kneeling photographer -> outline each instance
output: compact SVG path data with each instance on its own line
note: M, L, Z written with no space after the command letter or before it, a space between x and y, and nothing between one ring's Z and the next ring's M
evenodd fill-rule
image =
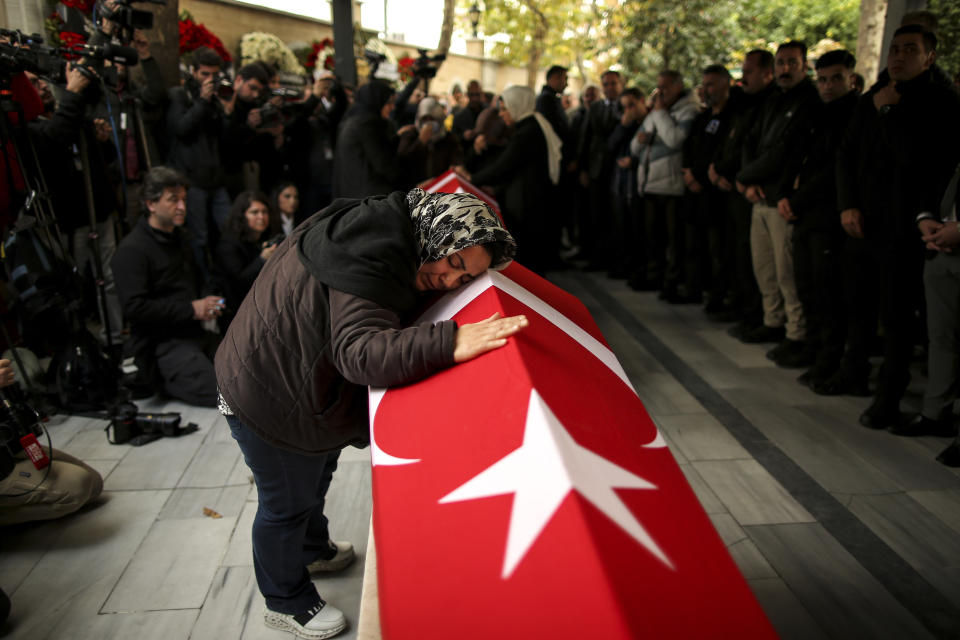
M204 295L206 284L193 258L183 226L194 213L186 208L188 182L184 176L169 168L160 166L146 173L141 191L145 214L118 248L112 264L125 317L130 324L131 347L138 370L138 383L195 406L216 406L216 382L211 358L220 337L204 329L219 317L225 307L222 295Z
M0 392L2 399L0 410L0 526L58 518L76 511L100 495L104 482L96 470L62 451L38 445L37 436L40 432L37 413L23 400L23 395L15 381L13 369L10 360L0 360Z

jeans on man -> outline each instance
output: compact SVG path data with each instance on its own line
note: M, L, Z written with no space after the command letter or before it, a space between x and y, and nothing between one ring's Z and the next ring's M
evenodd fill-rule
M206 279L208 272L207 262L205 252L209 244L212 240L209 228L209 220L211 215L217 227L217 236L222 229L229 215L231 207L230 199L226 188L203 189L198 187L190 187L187 191L186 204L187 208L186 225L192 234L191 243L197 264Z

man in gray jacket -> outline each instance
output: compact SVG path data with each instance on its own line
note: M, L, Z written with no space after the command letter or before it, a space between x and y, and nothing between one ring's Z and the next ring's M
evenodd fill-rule
M694 95L685 89L682 76L674 70L664 70L658 75L657 88L650 96L650 112L631 143L631 153L639 158L638 170L638 192L644 198L647 251L647 280L661 283L661 299L678 302L702 292L677 292L677 285L683 279L680 270L683 253L683 225L680 215L680 203L685 190L682 167L682 149L698 110Z

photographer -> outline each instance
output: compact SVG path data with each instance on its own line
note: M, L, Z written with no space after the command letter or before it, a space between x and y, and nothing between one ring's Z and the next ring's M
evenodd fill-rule
M265 100L270 82L270 73L262 62L254 62L241 67L237 72L233 86L233 93L229 100L222 101L225 114L221 153L221 159L227 186L230 194L259 186L256 180L247 180L244 174L244 162L261 162L264 142L271 152L283 144L283 127L278 114L276 118L265 119L268 112L277 113L277 108Z
M147 122L159 118L166 100L166 89L159 65L152 55L149 43L141 30L134 30L132 43L146 83L142 85L133 81L126 64L108 64L104 69L107 90L100 102L94 109L94 116L110 124L116 135L110 137L108 142L119 146L114 178L114 185L126 187L121 195L124 205L124 215L131 224L139 213L139 189L143 174L151 164L157 164L157 154Z
M182 87L172 88L169 92L169 106L167 114L167 129L170 147L167 160L169 166L190 177L191 185L187 192L187 204L191 213L187 223L192 235L190 240L197 266L205 273L209 218L212 217L218 229L225 223L230 211L230 199L225 186L225 175L221 164L220 143L224 128L224 108L217 94L223 85L221 72L222 60L212 49L202 47L194 51L191 75Z
M244 191L236 198L215 253L214 278L220 285L226 299L226 308L232 311L238 308L266 262L276 249L278 238L269 234L271 220L274 216L265 194L254 191Z
M415 122L413 127L404 127L400 137L399 154L407 168L407 176L409 184L418 184L425 180L441 174L450 167L463 164L463 155L458 141L446 131L443 124L446 116L444 109L434 98L425 98L420 101Z
M76 511L100 495L104 483L98 472L81 461L58 450L43 449L50 462L48 467L38 469L27 456L19 442L20 435L11 412L0 406L0 433L4 436L0 448L0 526L58 518ZM0 360L0 391L15 384L14 371L9 360Z
M131 334L130 343L138 370L138 385L150 386L194 406L216 406L216 384L210 355L216 347L217 337L204 329L204 324L220 316L225 306L220 295L200 296L203 282L187 244L188 238L183 227L187 214L187 179L169 167L154 167L144 176L141 198L147 213L121 243L113 260L113 266L124 314L130 324Z

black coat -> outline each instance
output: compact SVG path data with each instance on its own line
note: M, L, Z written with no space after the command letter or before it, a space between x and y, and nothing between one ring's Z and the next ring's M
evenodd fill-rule
M552 189L547 162L547 146L542 130L534 117L530 116L517 123L513 134L504 150L492 164L471 175L471 182L479 186L495 186L506 225L517 242L518 248L517 260L534 271L541 271L549 258L549 248L541 245L548 235L545 231L549 226L548 220Z
M561 98L549 85L545 85L537 97L535 109L544 116L551 125L554 131L563 143L563 164L576 157L575 145L572 139L570 125L566 114L563 108Z
M196 338L202 336L202 326L194 317L192 301L201 297L201 281L188 240L188 231L178 226L171 234L149 227L147 217L143 216L119 245L111 262L112 269L124 317L130 324L132 348L135 357L140 361L144 358L152 359L153 349L159 342L174 338Z
M873 95L886 84L879 82L861 97L838 153L836 178L839 210L859 209L865 218L864 231L867 237L897 241L917 239L915 219L920 212L937 212L942 194L960 153L960 101L955 92L935 80L929 70L909 81L896 84L901 97L899 103L879 113L873 102Z
M390 123L378 114L363 112L343 120L338 137L335 155L333 193L334 198L346 197L357 198L388 194L401 187L403 177L401 164L397 161L398 141Z
M798 218L797 227L840 230L840 214L837 208L836 187L836 158L839 147L856 107L858 95L851 91L845 96L815 109L809 122L809 128L804 133L800 152L794 159L784 177L784 191L794 213Z
M214 256L213 276L226 300L227 309L234 310L238 309L243 299L249 291L265 263L264 259L260 255L262 243L245 241L228 234L221 237L217 245Z
M167 164L185 174L194 186L207 189L223 186L224 173L221 167L220 143L224 125L223 110L215 96L209 101L201 99L199 84L191 77L183 87L175 87L170 90L166 129L169 139Z
M622 111L619 101L614 101L609 109L604 99L592 104L586 120L580 141L578 153L580 170L587 171L591 180L596 180L602 176L609 176L612 170L614 159L608 148L607 143L610 136L619 124Z
M748 94L736 86L731 88L729 106L732 110L731 121L728 132L717 149L714 159L715 170L733 184L741 165L745 138L763 105L775 96L777 91L776 86L772 81L767 87L755 94Z
M759 113L744 142L742 166L737 174L737 180L746 185L760 185L765 193L767 206L774 206L783 195L783 179L789 160L798 153L804 132L808 129L811 115L820 102L816 87L806 78L788 91L777 93L775 97L764 104Z
M690 169L697 181L703 186L708 189L713 187L709 180L709 166L715 159L720 148L728 136L732 125L735 105L729 99L722 110L718 113L714 113L712 109L708 108L698 114L691 126L690 133L684 142L683 151L683 167Z

